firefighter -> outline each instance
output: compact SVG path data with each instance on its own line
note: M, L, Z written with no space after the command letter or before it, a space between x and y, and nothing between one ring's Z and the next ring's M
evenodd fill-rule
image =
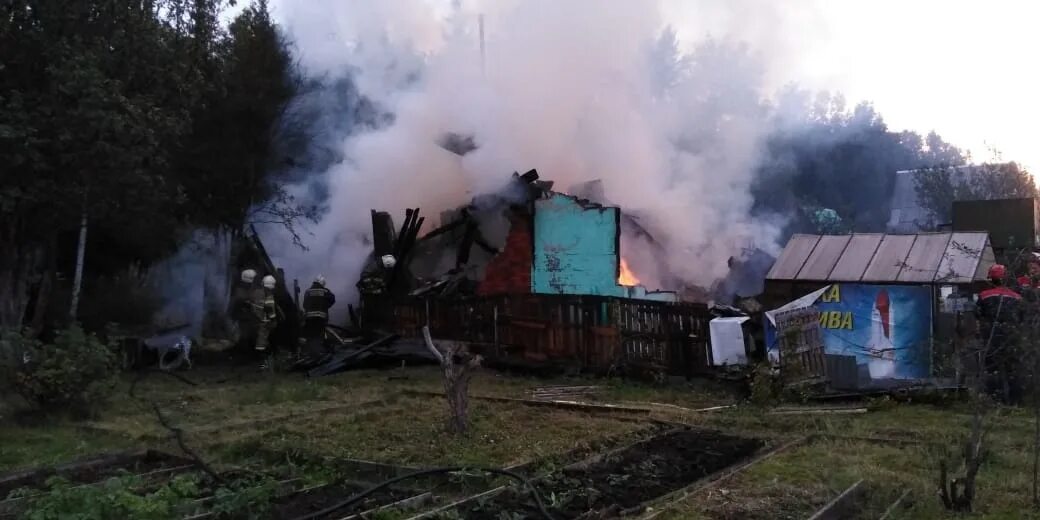
M303 301L304 320L304 336L306 340L306 355L320 355L325 347L326 328L329 318L329 310L336 302L335 296L326 286L326 279L320 274L313 282L311 286L305 293Z
M240 352L249 352L255 349L261 320L260 306L262 299L262 289L255 284L257 272L251 269L245 269L240 276L240 281L234 289L231 301L230 315L237 325L236 349Z
M1020 276L1017 280L1019 289L1024 297L1032 303L1036 303L1040 292L1040 257L1036 253L1032 253L1027 260L1027 274Z
M261 369L273 369L273 365L275 352L271 340L271 334L283 317L281 309L277 305L274 292L277 283L274 276L268 275L263 278L263 295L260 306L261 317L256 345L256 349L264 359L261 365Z
M1022 319L1022 295L1005 286L1006 268L1000 264L995 264L987 271L991 287L978 294L978 313L987 392L1005 403L1018 404L1021 399L1022 390L1016 368L1018 364L1018 352L1016 346L1016 339Z

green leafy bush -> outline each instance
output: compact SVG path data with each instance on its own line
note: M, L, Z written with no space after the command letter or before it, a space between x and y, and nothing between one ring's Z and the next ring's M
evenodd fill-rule
M114 386L118 369L117 357L111 348L95 336L84 332L80 327L74 326L57 334L52 344L46 344L21 334L9 332L5 333L0 341L5 379L13 392L18 394L40 409L63 409L76 412L90 412L107 398Z
M102 520L116 518L174 519L183 516L176 513L178 508L201 494L197 475L179 475L155 491L145 494L140 491L146 488L146 483L140 476L126 475L111 478L97 486L80 486L57 477L47 480L47 493L31 499L24 517L30 520L55 520L73 518Z
M32 489L17 490L13 496L29 496L29 505L23 516L29 520L62 520L72 518L88 520L129 519L172 520L203 511L211 512L214 518L262 518L266 516L278 488L276 481L270 477L236 480L214 489L205 483L199 474L186 474L177 476L156 488L138 475L124 475L110 478L98 485L77 485L59 477L48 479L43 495ZM203 497L211 497L210 501L199 511L197 500Z
M749 400L754 404L762 406L766 406L771 405L778 401L780 396L782 385L778 375L774 372L769 362L762 362L755 365L751 373L749 382L750 392Z

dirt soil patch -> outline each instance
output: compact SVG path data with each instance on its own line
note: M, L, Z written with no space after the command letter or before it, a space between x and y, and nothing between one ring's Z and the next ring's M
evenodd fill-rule
M363 484L343 483L322 486L304 490L276 501L272 508L271 519L295 518L307 514L311 514L343 501L367 489ZM403 489L385 488L370 495L361 501L349 507L337 510L331 514L316 518L321 519L341 518L393 503L421 493Z
M57 476L78 484L88 484L102 481L109 478L126 474L140 474L193 464L190 460L160 452L150 450L140 454L112 456L59 466L41 468L0 476L0 498L8 496L12 491L25 487L42 488L50 477Z
M591 511L597 512L585 518L603 518L682 488L693 482L734 464L750 455L764 444L759 440L736 437L708 431L683 430L670 432L636 444L583 464L572 466L537 483L547 507L556 518L576 518ZM539 516L532 495L524 488L512 488L500 494L481 499L475 499L458 507L457 512L462 518L473 520L498 520L504 518L533 518Z

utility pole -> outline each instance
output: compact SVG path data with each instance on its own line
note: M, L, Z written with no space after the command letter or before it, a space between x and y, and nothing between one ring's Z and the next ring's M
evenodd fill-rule
M482 13L478 15L479 37L479 44L482 75L486 75L486 59L485 36L484 16Z

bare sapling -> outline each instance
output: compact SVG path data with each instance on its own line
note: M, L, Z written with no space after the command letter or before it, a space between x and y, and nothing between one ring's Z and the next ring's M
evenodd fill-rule
M440 350L434 344L427 326L423 326L423 333L425 341L427 347L439 361L443 372L443 383L449 410L448 430L457 434L467 433L469 424L468 419L468 385L473 374L480 365L481 361L481 356L470 353L463 342L440 342L444 350Z

